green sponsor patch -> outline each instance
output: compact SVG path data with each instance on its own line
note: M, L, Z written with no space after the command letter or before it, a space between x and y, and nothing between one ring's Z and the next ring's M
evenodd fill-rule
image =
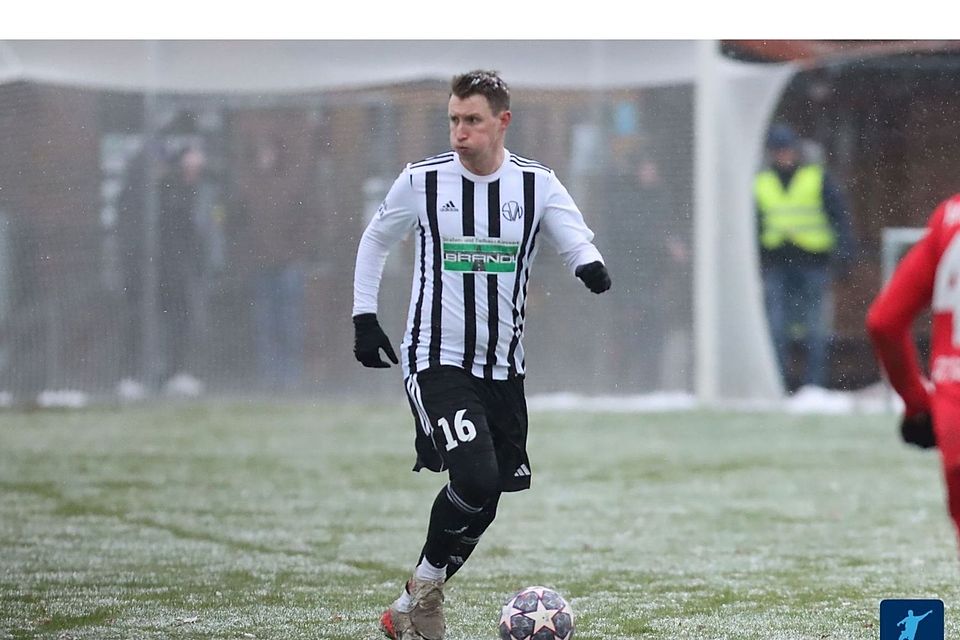
M444 270L463 272L481 272L504 273L516 271L517 257L519 243L502 241L494 239L475 239L467 238L463 239L444 240L442 244Z

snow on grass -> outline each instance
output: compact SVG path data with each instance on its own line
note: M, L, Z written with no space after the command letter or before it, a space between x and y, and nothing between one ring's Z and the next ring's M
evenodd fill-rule
M900 445L893 413L651 411L598 406L564 406L549 410L532 402L530 448L535 476L531 491L503 497L499 516L469 564L447 587L449 640L493 639L501 601L518 588L541 583L563 592L578 613L577 639L876 639L879 600L889 597L939 597L946 603L948 637L957 637L958 570L954 535L946 516L936 455ZM320 638L334 640L379 638L376 624L383 607L394 598L420 552L429 505L444 480L436 474L411 474L413 422L405 406L199 404L186 406L0 414L0 638Z

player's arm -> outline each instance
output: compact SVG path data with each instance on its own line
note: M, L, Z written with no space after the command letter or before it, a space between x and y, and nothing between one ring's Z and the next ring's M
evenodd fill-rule
M587 226L580 211L567 191L555 177L551 176L542 225L548 239L556 248L564 264L594 293L601 293L609 289L612 283L611 278L599 251L593 243L594 233Z
M941 217L935 214L928 229L928 233L902 259L889 282L875 299L868 312L866 322L868 333L878 359L887 375L892 386L905 403L907 417L928 413L930 408L929 392L920 367L918 353L910 333L911 326L915 318L930 304L937 265L937 231Z
M385 263L390 251L409 231L416 222L416 212L410 205L411 187L409 175L405 172L400 175L362 235L357 252L354 276L353 320L355 332L354 355L366 367L383 368L391 366L380 357L381 349L394 364L399 362L388 338L381 328L377 316L379 290Z

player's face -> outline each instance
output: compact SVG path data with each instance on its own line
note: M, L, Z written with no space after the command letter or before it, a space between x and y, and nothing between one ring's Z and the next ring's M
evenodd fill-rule
M461 160L468 169L481 175L491 173L497 169L502 159L502 152L506 130L511 118L509 109L494 115L485 95L475 94L463 99L453 95L449 99L448 109L451 147L459 154Z

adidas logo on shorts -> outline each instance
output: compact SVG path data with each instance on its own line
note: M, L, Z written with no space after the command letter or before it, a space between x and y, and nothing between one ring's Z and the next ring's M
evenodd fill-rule
M530 476L531 472L526 464L522 464L515 472L514 477L519 477Z

